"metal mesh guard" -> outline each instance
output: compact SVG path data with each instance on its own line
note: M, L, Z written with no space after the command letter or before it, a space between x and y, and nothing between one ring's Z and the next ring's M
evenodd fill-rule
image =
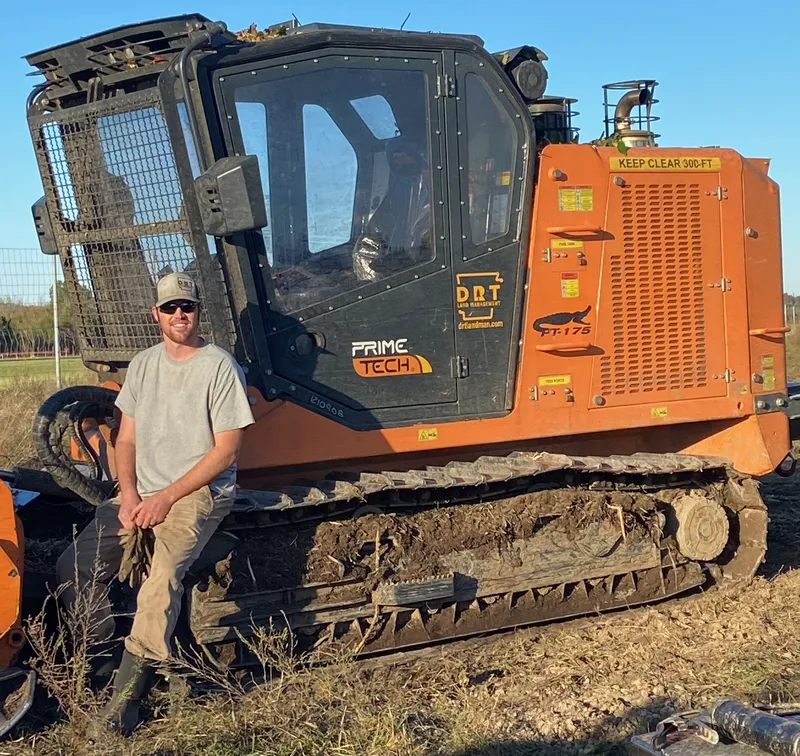
M158 343L161 334L150 313L156 280L169 271L184 271L194 275L203 290L174 155L156 89L136 95L110 99L31 119L32 136L59 250L70 289L71 320L79 338L85 359L127 361L138 351ZM201 315L201 332L211 336L205 309Z

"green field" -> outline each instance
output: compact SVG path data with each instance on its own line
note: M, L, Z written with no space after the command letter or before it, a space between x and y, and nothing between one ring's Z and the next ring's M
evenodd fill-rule
M0 359L0 386L6 386L11 382L28 379L43 380L52 379L55 383L55 358L33 358L31 359ZM92 380L93 374L85 368L80 358L76 357L61 358L61 369L62 379L70 383L75 383L77 379L85 377L86 381L96 382Z

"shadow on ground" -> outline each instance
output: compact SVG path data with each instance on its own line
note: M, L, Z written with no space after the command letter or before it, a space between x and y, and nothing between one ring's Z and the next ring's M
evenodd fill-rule
M774 474L766 477L760 481L760 491L769 511L768 546L766 560L762 566L759 574L766 577L771 577L782 572L800 567L800 471L792 477L786 478Z

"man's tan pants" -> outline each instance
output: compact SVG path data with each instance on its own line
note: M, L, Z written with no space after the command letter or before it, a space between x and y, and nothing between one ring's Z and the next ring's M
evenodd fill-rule
M154 527L155 544L148 576L139 590L136 611L130 635L125 640L125 648L135 655L157 661L166 660L170 654L170 642L180 613L184 577L230 509L230 500L214 502L207 486L174 503L163 523ZM60 585L68 584L61 597L68 609L74 605L78 591L89 591L93 581L105 587L117 573L122 559L121 535L123 528L118 518L119 504L115 499L98 505L95 518L60 557L57 564L57 574ZM94 601L93 636L98 641L110 638L114 630L110 603L105 595Z

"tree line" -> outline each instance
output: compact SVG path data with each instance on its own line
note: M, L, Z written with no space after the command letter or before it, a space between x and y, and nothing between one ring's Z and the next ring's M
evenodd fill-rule
M50 301L42 304L26 304L10 298L0 299L0 358L32 356L52 354L55 348L53 301L52 286L50 292ZM75 341L72 326L65 282L58 282L56 286L56 294L59 312L59 338L62 352L75 353Z

